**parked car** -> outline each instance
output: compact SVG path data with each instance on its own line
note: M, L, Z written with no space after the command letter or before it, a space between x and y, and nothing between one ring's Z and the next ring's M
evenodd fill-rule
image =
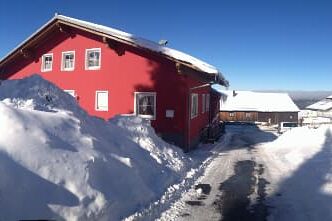
M280 122L278 126L278 133L282 134L283 133L295 127L298 127L298 123L296 122Z

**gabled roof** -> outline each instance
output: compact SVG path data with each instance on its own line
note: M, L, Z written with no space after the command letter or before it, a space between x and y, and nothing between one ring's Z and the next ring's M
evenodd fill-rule
M209 75L215 76L215 81L225 86L228 86L228 82L217 68L199 59L180 51L161 45L157 43L122 31L105 26L69 17L61 15L56 15L39 29L9 53L5 57L0 60L0 66L16 52L24 48L25 45L35 38L40 34L46 29L53 25L60 24L64 24L73 27L85 30L86 31L91 31L95 34L109 37L114 40L140 48L146 49L152 51L161 55L169 59L182 64L200 72L205 73Z
M332 109L332 95L331 95L326 98L313 104L306 107L306 109L313 110L323 111L327 111Z
M223 94L226 95L226 99L221 103L220 111L244 111L265 112L299 112L299 109L287 93L269 93L246 91L222 91Z

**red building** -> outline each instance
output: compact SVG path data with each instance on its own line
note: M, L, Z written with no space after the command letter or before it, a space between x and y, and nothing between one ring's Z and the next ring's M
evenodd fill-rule
M153 127L164 139L188 150L197 144L205 132L214 122L218 113L219 95L213 92L210 85L215 82L227 87L228 83L217 69L202 61L184 53L112 28L60 15L54 17L7 55L0 62L0 73L1 79L19 79L36 73L76 97L77 101L89 114L106 119L118 114L133 114L150 119Z

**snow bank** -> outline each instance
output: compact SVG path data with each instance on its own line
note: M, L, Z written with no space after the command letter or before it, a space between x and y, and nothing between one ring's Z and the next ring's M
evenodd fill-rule
M325 127L321 127L317 129L310 129L307 127L299 127L288 131L283 134L277 139L274 142L266 144L264 151L269 155L280 162L277 163L286 167L288 171L298 169L305 161L309 159L315 154L321 150L325 141L327 128Z
M155 134L148 121L135 117L117 117L109 122L90 116L76 104L75 99L47 81L36 75L22 80L3 81L0 87L0 203L0 220L39 219L74 220L118 220L131 214L145 206L150 202L159 198L169 185L179 180L185 173L189 161L184 155L180 149L164 142Z
M269 186L271 196L268 200L269 205L272 206L271 213L269 220L332 220L332 130L332 126L322 126L316 129L312 129L308 127L303 127L295 128L283 134L276 140L261 146L260 151L262 151L262 157L268 169L267 180L271 182Z

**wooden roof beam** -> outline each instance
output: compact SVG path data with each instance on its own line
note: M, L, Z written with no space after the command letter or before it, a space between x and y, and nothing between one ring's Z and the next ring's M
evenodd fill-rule
M103 43L107 44L108 47L116 52L118 56L121 56L125 54L125 50L123 46L116 41L113 40L104 36L102 38Z
M207 83L211 83L209 82L214 81L215 75L211 74L212 75L207 75L200 71L198 71L183 64L179 62L176 62L176 68L179 75L188 75L193 77L201 81Z
M28 59L32 58L30 59L33 59L33 53L30 49L24 48L23 47L20 51L20 54L23 55L24 58Z

